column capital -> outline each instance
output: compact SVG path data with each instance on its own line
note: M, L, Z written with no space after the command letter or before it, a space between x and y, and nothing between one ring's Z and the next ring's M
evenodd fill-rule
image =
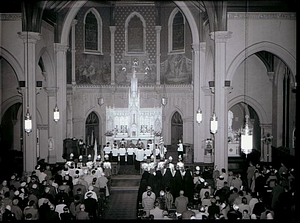
M72 26L75 26L77 24L78 20L76 19L75 18L72 22Z
M216 32L211 32L210 35L211 39L214 40L216 41L214 42L222 43L226 43L227 41L227 39L231 38L232 34L232 32L230 31L214 31Z
M65 52L63 53L67 52L68 48L69 48L68 45L59 43L54 43L54 50L56 53L59 52Z
M201 42L197 44L192 44L192 49L195 51L200 51L204 53L206 50L206 42Z
M24 44L28 42L29 43L37 44L36 43L37 41L41 39L41 34L36 32L29 32L23 31L25 32L18 32L19 37L22 39Z
M109 26L110 31L113 35L114 34L116 30L116 26Z
M161 26L155 26L155 29L158 34L161 30Z
M50 97L55 97L57 94L58 88L56 87L46 87L44 88L49 98Z

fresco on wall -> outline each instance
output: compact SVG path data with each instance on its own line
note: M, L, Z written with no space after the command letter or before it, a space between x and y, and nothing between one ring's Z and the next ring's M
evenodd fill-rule
M89 62L88 60L85 65L82 65L76 68L76 80L77 84L91 84L95 85L104 84L110 84L111 74L111 72L110 63L106 63L105 61L101 67L99 65L93 61Z
M167 59L163 62L161 64L161 83L172 84L190 84L192 80L192 60L186 57L185 55L181 54L176 54L174 55L169 55Z
M138 83L143 85L148 84L155 84L156 80L156 65L154 64L149 64L149 60L147 56L131 57L133 56L123 56L123 63L121 64L117 64L115 69L116 77L116 83L119 85L129 85L130 83L133 71L133 67L134 61L136 64L136 75L138 79Z

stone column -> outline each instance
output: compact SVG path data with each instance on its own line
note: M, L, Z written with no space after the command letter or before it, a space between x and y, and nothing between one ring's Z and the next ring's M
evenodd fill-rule
M41 34L34 32L19 32L19 37L23 40L24 44L24 66L26 89L23 98L25 98L23 106L23 117L26 115L27 108L31 116L32 122L32 132L28 134L24 133L24 152L23 156L24 162L24 168L23 166L25 172L31 172L34 170L37 163L37 136L36 113L36 51L35 53L36 47L36 42L41 39Z
M228 167L228 148L227 150L228 144L228 113L227 92L225 88L226 66L226 45L227 39L231 38L232 32L228 31L217 31L210 34L212 40L214 40L215 46L215 64L214 62L215 70L215 95L214 93L215 99L214 103L215 105L215 113L218 119L218 130L214 137L215 141L214 145L215 145L215 165L219 169L225 168L227 171Z
M50 164L55 164L56 162L56 138L56 132L57 124L54 120L54 116L53 110L56 104L57 88L55 87L46 87L45 90L47 94L48 98L48 141L50 140L54 140L53 148L47 148L48 152L48 157L47 162Z
M72 86L75 86L76 85L76 81L75 70L76 69L75 64L76 64L75 55L76 51L75 46L75 27L77 23L77 20L73 20L72 25L72 30L71 28L72 36L71 34L72 38L71 44L72 43L71 49L71 53L72 67Z
M161 26L155 26L156 34L156 85L160 85L160 55L161 57L160 48L160 38Z
M63 148L63 141L66 137L67 127L67 115L66 111L67 95L66 62L66 52L68 48L68 46L63 44L58 43L54 43L54 47L56 60L56 74L57 80L56 85L58 89L57 94L57 103L60 113L60 120L56 123L56 128L55 147L56 157L56 161L59 162L64 162L64 159L62 158Z
M108 27L110 28L111 36L111 55L110 53L111 59L111 85L115 85L115 32L116 28L117 27L113 26Z
M201 108L202 112L203 112L204 105L203 100L204 102L204 96L203 92L201 95L201 86L203 85L204 77L204 72L205 50L206 44L207 43L203 42L198 45L192 44L193 50L193 59L194 81L194 89L193 87L194 93L194 110L193 108L194 113L193 118L194 116L193 124L194 122L194 135L193 139L194 149L194 162L203 162L204 160L204 151L202 147L204 138L204 126L202 121L199 125L196 120L196 115L198 108Z

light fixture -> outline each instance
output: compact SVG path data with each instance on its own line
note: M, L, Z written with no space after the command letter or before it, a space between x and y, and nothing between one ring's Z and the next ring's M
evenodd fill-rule
M163 91L163 95L161 99L161 102L164 107L167 103L166 91L165 80L165 75L164 77L164 84Z
M161 99L161 102L164 107L167 103L167 99L164 95Z
M199 125L202 121L202 112L200 108L201 107L199 107L196 113L196 121Z
M58 108L57 103L54 109L54 120L55 122L59 121L60 117L59 109Z
M25 83L26 85L26 102L27 106L26 111L24 122L24 126L25 132L29 135L32 131L32 121L31 116L29 112L29 95L28 82L29 84L28 78L29 74L28 65L29 64L28 59L28 42L29 44L28 37L28 30L27 32L27 36L26 53L27 57L26 60L27 64L26 69L26 79L27 79Z
M214 112L212 118L211 116L210 125L210 130L212 134L216 134L218 129L218 118L217 118L215 113Z
M25 121L24 119L25 123L25 127L23 128L25 128L25 132L28 134L32 132L32 123L31 116L29 112L29 110L27 107L27 111L25 117Z
M246 155L250 154L253 148L253 140L252 129L250 129L249 124L249 117L247 114L245 117L245 126L242 130L241 135L241 148L242 152L246 154Z
M241 148L242 152L246 154L246 156L252 152L253 146L253 140L252 129L250 129L249 124L249 115L245 115L245 125L243 129L242 127L241 138ZM245 52L244 79L244 100L245 106L247 106L246 102L247 84L247 52L246 54L248 35L248 17L246 13L245 22ZM247 9L246 12L247 14Z
M199 92L199 97L198 106L199 106L197 111L196 112L196 121L199 125L202 121L202 112L200 107L202 106L200 106L201 102L201 96L200 98L201 92L201 83L200 79L201 71L200 66L201 68L200 50L200 41L199 43L199 50L198 48L199 52L198 54L199 58L199 88L198 86ZM199 14L199 33L200 31L200 12Z

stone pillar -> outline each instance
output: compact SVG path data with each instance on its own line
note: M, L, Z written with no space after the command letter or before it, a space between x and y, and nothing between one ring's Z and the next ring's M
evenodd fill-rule
M71 51L72 68L71 73L72 71L72 86L75 86L76 85L76 81L75 70L76 69L75 64L76 64L75 55L76 51L75 46L75 27L77 23L77 20L73 20L72 25L72 30L71 28L72 36L71 34L72 38L71 44L72 42Z
M115 33L116 27L114 26L110 26L111 38L111 55L110 53L111 59L111 85L115 85Z
M48 98L48 143L49 141L49 140L53 140L53 148L49 148L49 143L47 148L48 152L48 157L47 162L50 164L55 164L56 162L56 138L56 134L57 124L54 120L54 116L53 110L56 104L57 88L55 87L46 87L45 90L47 94Z
M28 134L24 133L24 152L23 156L24 162L24 168L23 166L25 172L31 172L34 170L37 163L37 136L36 113L36 51L35 53L36 47L36 42L41 39L41 34L34 32L19 32L19 37L23 40L24 44L24 69L26 85L26 89L23 98L25 98L23 105L23 119L28 108L28 110L31 116L32 122L32 132Z
M203 85L204 79L204 65L205 57L206 43L202 42L198 45L193 45L193 59L194 81L194 89L193 87L194 93L194 116L193 114L194 120L193 119L194 126L194 135L193 139L194 149L194 162L203 162L204 160L204 148L202 148L204 137L204 126L203 121L199 124L197 123L196 118L196 113L199 107L203 113L204 103L204 95L202 91L201 93L201 86Z
M66 138L67 134L66 135L67 129L67 115L66 111L67 95L66 62L66 52L68 48L68 46L63 44L58 43L54 43L54 47L56 60L56 72L57 82L56 84L58 89L57 94L57 103L60 113L60 120L56 123L56 128L55 147L56 157L56 161L59 162L64 162L64 159L62 158L63 150L63 140Z
M160 38L161 26L155 26L156 34L156 85L160 85L160 55L161 57L160 48Z
M215 141L214 145L215 145L215 165L219 169L225 168L227 171L228 167L228 148L227 150L228 144L228 113L227 92L225 88L226 66L226 44L227 40L231 37L232 32L228 31L218 31L210 33L210 37L214 40L215 46L215 64L214 62L215 70L215 95L214 93L215 99L214 103L215 105L215 113L218 119L218 130L214 137Z

